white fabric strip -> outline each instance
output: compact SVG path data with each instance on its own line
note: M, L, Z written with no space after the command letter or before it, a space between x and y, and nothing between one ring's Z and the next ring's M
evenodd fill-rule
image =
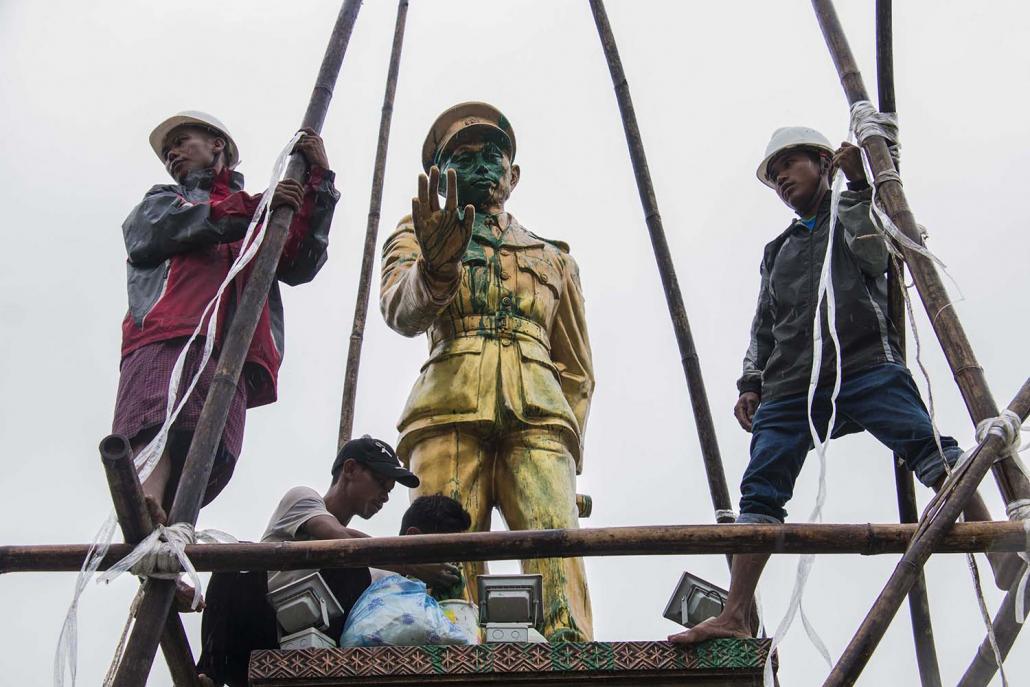
M827 244L820 275L813 328L813 354L807 400L809 430L813 445L819 458L819 482L815 505L807 522L820 522L827 492L826 479L826 454L836 417L836 402L840 391L842 364L840 344L836 329L836 306L831 265L837 214L844 175L838 170L833 179ZM805 587L816 558L811 554L804 554L799 557L794 586L786 613L775 631L764 669L764 687L774 687L772 660L775 649L782 643L800 609L803 626L810 641L831 668L833 663L828 649L803 611L802 602ZM835 350L835 378L830 400L831 412L824 439L820 439L813 417L813 406L822 366L822 303L825 299L827 309L827 324Z

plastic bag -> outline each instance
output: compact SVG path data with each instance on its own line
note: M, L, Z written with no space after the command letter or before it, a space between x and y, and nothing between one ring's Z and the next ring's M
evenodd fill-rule
M428 595L426 586L423 582L398 575L390 575L373 583L359 598L349 613L340 640L340 647L444 645L464 645L479 643L479 637L448 619L435 599Z

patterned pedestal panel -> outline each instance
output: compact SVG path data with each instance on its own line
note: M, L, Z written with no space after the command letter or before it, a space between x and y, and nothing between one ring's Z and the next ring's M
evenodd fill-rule
M769 646L769 640L715 640L683 651L665 642L564 643L548 644L489 644L474 646L437 646L255 651L251 656L250 677L253 685L344 685L348 686L450 684L481 685L515 684L522 685L606 683L628 685L648 684L733 685L759 685Z

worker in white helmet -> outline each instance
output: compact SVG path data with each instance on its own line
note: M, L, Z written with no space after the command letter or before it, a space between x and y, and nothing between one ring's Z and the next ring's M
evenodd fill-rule
M784 510L808 452L813 448L809 424L808 390L813 364L813 329L822 267L827 248L831 203L830 183L837 168L845 174L848 188L840 196L831 254L831 271L843 379L836 403L836 421L830 432L832 438L865 430L894 451L925 485L937 489L963 451L949 435L935 440L930 417L902 357L894 324L887 318L886 279L889 257L885 242L870 218L871 190L867 182L859 148L845 142L835 149L821 133L805 127L784 127L774 132L756 176L797 214L787 229L766 246L761 266L761 287L733 413L743 429L751 433L750 461L742 479L739 523L781 524L788 513ZM722 614L668 639L684 646L716 637L751 637L750 604L769 554L740 554L733 556L729 597ZM831 412L830 399L836 373L836 356L823 303L821 368L811 414L821 440L825 440ZM1006 590L1018 569L1001 556L990 558L998 586ZM975 494L965 512L966 520L991 520L990 514L980 496Z
M185 111L163 120L150 134L150 145L175 182L152 187L122 225L128 260L128 311L123 321L120 377L112 430L129 438L136 454L151 441L166 418L168 389L173 366L241 249L241 241L262 195L245 193L242 175L233 170L240 161L238 146L226 127L216 118L203 112ZM294 148L308 163L305 183L281 180L273 192L271 207L290 206L295 212L278 270L278 280L293 285L310 281L324 264L333 210L339 196L321 138L309 129ZM228 482L240 453L246 409L276 401L276 382L284 348L282 303L277 282L264 305L231 406L203 503L211 501ZM231 313L242 292L249 272L245 271L231 285L222 301L213 357L200 373L199 381L176 420L163 455L142 487L156 520L162 520L171 503L189 444L210 384ZM179 393L180 399L199 368L203 342L196 342L186 357Z

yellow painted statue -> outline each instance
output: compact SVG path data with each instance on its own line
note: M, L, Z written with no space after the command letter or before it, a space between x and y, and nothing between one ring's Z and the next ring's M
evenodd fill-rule
M410 216L405 216L385 244L382 266L381 308L389 327L408 337L427 333L430 352L400 418L398 452L422 481L411 497L441 492L458 500L471 513L474 531L489 530L492 508L498 508L510 530L578 527L575 483L582 466L583 438L594 381L578 268L566 244L541 238L526 230L504 206L520 177L513 129L502 113L486 103L467 102L448 109L434 122L422 150L423 168ZM544 587L544 635L551 641L587 641L592 639L591 610L582 559L523 560L523 572L542 574ZM483 564L468 564L467 580L484 571Z

